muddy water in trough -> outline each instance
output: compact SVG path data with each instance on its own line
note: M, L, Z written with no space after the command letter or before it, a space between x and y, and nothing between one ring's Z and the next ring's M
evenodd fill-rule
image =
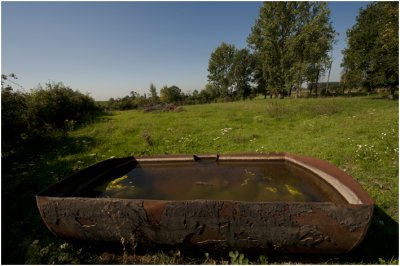
M183 162L175 163L171 162L165 163L139 163L135 168L119 178L108 181L97 187L93 191L99 197L134 199L179 200L194 200L198 199L248 201L254 202L267 201L312 202L332 201L337 203L345 201L339 193L319 177L307 170L292 163L281 161L266 161L258 162Z

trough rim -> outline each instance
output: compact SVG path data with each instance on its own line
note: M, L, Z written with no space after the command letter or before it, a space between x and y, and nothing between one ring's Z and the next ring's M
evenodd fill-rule
M280 160L287 161L303 168L315 174L324 180L327 184L331 186L341 194L349 204L374 204L374 200L367 194L359 183L352 177L342 170L327 161L307 156L290 153L283 152L279 153L243 153L221 154L186 155L165 155L147 156L135 157L134 159L139 163L175 162L191 162L194 160L213 160L221 162L244 161L251 161Z
M329 185L335 189L348 203L353 205L364 204L374 205L374 201L372 198L355 179L339 168L328 161L312 157L290 153L282 152L276 153L272 152L270 153L238 153L216 154L200 154L194 155L182 154L166 155L132 156L121 158L109 159L92 165L82 170L68 176L59 182L48 187L37 194L36 198L44 196L52 196L45 193L57 184L68 182L68 179L72 177L76 174L89 168L96 167L97 164L114 160L131 160L137 163L161 163L184 162L192 162L200 160L208 160L222 162L247 161L286 161L309 171L315 174L321 178ZM273 201L276 202L286 202L284 201ZM74 196L66 196L70 198Z

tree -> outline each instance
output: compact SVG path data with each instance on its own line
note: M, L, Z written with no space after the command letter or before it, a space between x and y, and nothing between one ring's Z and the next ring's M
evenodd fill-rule
M329 54L332 49L336 34L330 22L330 14L329 10L324 2L318 2L314 3L308 3L310 6L308 14L303 15L305 18L305 24L299 36L304 36L305 42L304 49L303 51L306 64L305 75L305 80L315 86L316 94L318 96L318 84L320 76L325 73L325 71L331 67L332 60ZM299 83L298 88L302 85Z
M213 94L218 98L230 97L231 98L237 97L245 99L251 94L251 88L250 84L252 80L253 66L253 58L248 49L236 49L234 45L230 45L223 42L210 56L208 69L209 73L208 78L210 83L218 92Z
M357 16L356 23L352 28L347 31L347 46L343 53L342 67L344 67L345 72L342 78L343 82L351 81L365 88L369 91L379 87L387 87L392 97L394 97L394 93L398 86L399 67L398 63L399 59L398 50L398 32L399 28L398 19L398 2L373 2L364 9L360 9L359 15Z
M209 82L213 84L214 87L219 90L218 97L232 96L233 86L232 76L232 72L236 50L235 46L230 44L222 43L211 55L209 60L208 71L209 72L208 77Z
M219 93L219 92L218 88L211 83L207 83L204 88L200 93L200 97L206 102L217 101L215 100L221 97L221 96Z
M234 57L232 71L232 81L235 91L236 96L244 100L250 96L252 87L251 87L250 83L252 79L253 67L253 58L248 49L242 49L236 51Z
M253 73L251 82L256 85L253 91L253 92L257 93L261 93L265 96L263 97L266 98L269 92L266 78L263 73L262 62L261 60L256 60L256 56L252 53L252 59L253 57L252 63Z
M182 94L180 88L174 85L170 87L166 86L164 86L160 91L160 98L161 102L165 103L169 103L178 102L182 99Z
M5 74L1 74L1 89L4 90L10 91L13 90L12 84L17 86L23 90L24 90L22 86L18 84L15 80L17 80L18 79L16 75L17 74L11 73L7 75Z
M254 25L248 38L248 43L251 49L253 49L255 56L261 63L260 65L263 77L267 82L267 86L273 89L273 94L278 94L283 93L285 85L285 70L287 70L288 60L289 57L285 55L287 40L291 34L292 29L291 24L293 20L291 17L291 12L294 7L293 2L267 2L260 8L260 13L255 25Z
M329 11L325 3L295 2L285 2L265 2L260 11L259 17L254 25L248 38L248 44L256 57L255 70L256 81L260 81L267 86L270 93L277 95L290 94L294 83L300 88L302 83L306 81L314 82L318 80L329 58L329 52L332 48L332 44L334 40L335 33L329 21Z
M150 84L149 93L149 97L151 102L153 103L157 103L159 99L158 95L157 94L157 90L153 83Z

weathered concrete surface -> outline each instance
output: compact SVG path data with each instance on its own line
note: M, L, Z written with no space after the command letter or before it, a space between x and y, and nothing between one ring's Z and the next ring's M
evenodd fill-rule
M64 198L42 198L38 199L42 216L50 230L58 236L69 239L84 239L89 240L119 242L121 238L130 239L134 238L138 243L154 245L185 245L197 247L251 250L260 249L271 251L290 252L325 253L339 253L349 251L361 241L370 223L373 210L372 205L359 206L346 205L340 206L330 203L252 203L221 201L206 201L202 200L182 202L144 201L116 199Z
M74 195L68 196L62 188L68 183L68 179L63 181L63 186L57 185L42 192L36 197L39 210L46 225L57 236L68 239L79 239L95 241L120 242L122 238L140 245L165 245L212 249L262 250L268 252L329 253L341 253L349 251L360 243L366 234L373 215L373 200L362 190L361 186L342 171L325 162L295 155L275 154L273 158L289 158L319 170L327 174L336 174L340 183L356 197L357 204L351 203L340 204L333 202L246 202L207 200L173 201L101 198L85 198ZM246 157L258 160L271 158L271 155L262 155L258 154ZM155 157L146 160L156 161L162 158L169 160L182 160L178 157ZM127 158L116 162L126 168L131 159ZM82 188L79 184L77 176L72 176L74 187ZM243 159L243 157L226 156L225 160ZM121 174L119 168L113 165L114 170ZM102 169L110 167L109 161ZM96 178L89 176L92 182ZM85 178L81 173L79 179ZM225 158L220 156L220 160Z

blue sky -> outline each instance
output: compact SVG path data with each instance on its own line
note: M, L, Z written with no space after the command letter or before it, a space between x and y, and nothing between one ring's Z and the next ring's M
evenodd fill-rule
M158 90L165 85L176 85L184 91L202 90L207 82L207 70L210 54L223 42L233 44L239 49L247 46L246 40L257 17L262 2L2 2L1 21L1 70L2 74L15 73L18 77L18 83L28 90L50 81L61 81L72 88L89 94L97 100L105 100L111 97L122 97L132 92L148 93L150 83L154 84ZM360 7L365 7L369 2L328 2L333 26L339 34L333 53L334 60L330 81L338 81L340 77L341 50L345 49L346 30L354 24Z

